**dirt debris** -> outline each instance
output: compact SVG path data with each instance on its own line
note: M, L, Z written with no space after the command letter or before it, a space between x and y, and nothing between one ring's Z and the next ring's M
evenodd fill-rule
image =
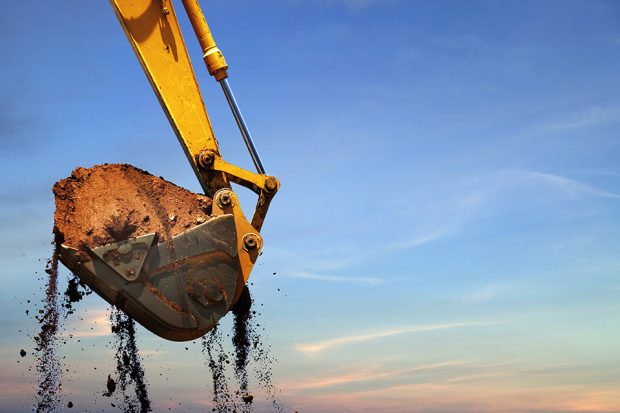
M256 398L250 391L250 373L254 373L256 380L255 387L264 393L270 406L271 411L275 413L283 413L286 409L277 396L277 390L273 382L272 367L275 361L270 352L270 347L265 344L254 318L261 315L256 310L252 310L253 300L248 286L246 285L240 299L232 310L234 316L232 337L233 353L229 355L224 346L222 334L218 327L212 330L207 336L203 337L202 343L207 365L211 371L212 385L212 391L214 406L213 411L220 413L248 413L253 411L253 402ZM231 364L232 359L234 368L233 372L237 383L230 383L226 372ZM235 386L237 390L231 391Z
M109 374L106 383L107 392L103 395L110 397L120 387L120 394L116 396L125 412L137 412L144 413L152 411L152 404L148 392L148 388L143 367L136 340L135 322L120 310L113 308L110 317L111 327L115 342L116 354L115 352L116 365L115 380Z
M250 322L252 317L251 308L252 300L250 294L249 289L246 285L238 301L232 310L234 316L233 333L232 339L235 351L235 376L239 383L240 391L245 394L248 389L248 373L247 369L249 353L251 349L251 326ZM253 398L249 398L246 402L251 402Z
M43 309L38 311L37 321L39 322L40 331L35 337L36 370L38 374L38 387L36 400L34 408L36 412L46 412L55 410L60 402L61 378L62 367L57 352L58 345L59 313L57 296L58 292L58 253L57 240L53 243L54 247L52 257L47 261L45 271L48 274L43 305Z

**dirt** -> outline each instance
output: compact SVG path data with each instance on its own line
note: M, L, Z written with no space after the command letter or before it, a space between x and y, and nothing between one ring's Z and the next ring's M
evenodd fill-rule
M234 331L232 339L235 351L235 376L239 383L240 391L243 395L248 396L247 392L248 388L248 371L247 373L248 358L251 348L251 341L250 320L252 316L251 311L251 307L252 301L249 290L246 285L238 301L235 305L232 310L234 317ZM243 401L251 402L252 398L246 397Z
M224 348L222 335L217 327L202 339L203 351L208 366L211 371L212 385L212 391L214 407L212 411L220 413L248 413L253 411L253 405L254 395L250 393L250 373L253 372L257 381L254 386L261 389L271 406L271 412L280 413L284 412L285 408L278 398L276 387L273 383L272 367L276 360L270 355L270 347L266 346L254 318L261 315L257 311L251 309L254 303L247 284L239 300L232 310L234 316L232 341L234 354L228 354ZM234 363L234 375L237 384L229 382L227 372L232 359Z
M59 316L58 299L58 253L56 241L52 257L47 261L45 271L48 275L43 306L38 312L37 320L39 324L40 331L34 338L35 342L36 368L38 375L38 387L35 408L36 413L54 411L60 403L61 377L61 364L57 352L58 344Z
M79 279L77 276L74 276L68 280L67 287L64 293L63 307L65 311L65 318L75 312L74 304L82 300L85 296L89 295L93 292L87 288Z
M114 242L155 232L161 240L168 241L174 236L209 219L212 203L209 197L193 193L161 178L152 175L145 171L127 164L104 164L88 168L77 167L69 177L58 181L53 187L56 203L54 230L61 242L66 245L86 251L89 247L93 248Z
M137 347L135 323L132 319L118 309L113 309L110 318L112 331L115 341L116 381L109 374L106 383L107 392L103 395L110 397L120 387L120 393L117 397L121 404L123 411L144 413L152 411L152 403L149 396L147 384L141 358Z

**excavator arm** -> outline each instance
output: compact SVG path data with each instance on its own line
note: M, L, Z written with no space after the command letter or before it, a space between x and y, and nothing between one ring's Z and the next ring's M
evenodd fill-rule
M279 181L274 177L266 174L228 82L227 64L221 51L217 47L197 0L186 0L182 1L203 51L205 63L210 74L220 83L258 172L254 173L231 164L223 160L202 98L171 0L110 0L115 12L146 74L205 193L213 197L219 189L230 188L230 182L235 182L255 192L259 197L252 220L252 226L260 230L272 198L279 188Z
M226 162L222 157L209 119L171 0L109 0L116 15L206 195L212 197L212 216L208 221L174 237L171 241L158 243L156 234L148 234L91 249L89 257L85 257L76 249L62 244L60 260L107 301L119 307L151 331L165 338L178 341L194 339L208 332L238 300L260 253L263 243L260 231L271 200L280 187L279 181L266 173L228 82L227 63L215 42L197 0L181 0L202 49L207 70L220 84L257 170L255 173ZM258 199L251 223L247 220L231 187L232 182L256 192Z

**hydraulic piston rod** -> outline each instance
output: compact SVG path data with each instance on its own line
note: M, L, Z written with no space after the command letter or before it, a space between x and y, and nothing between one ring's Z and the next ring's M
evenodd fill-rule
M219 81L220 84L228 102L246 145L257 171L261 174L265 174L266 173L258 153L255 147L251 136L235 98L227 78L225 78Z
M217 46L197 0L182 0L190 21L200 44L203 50L203 57L209 73L219 82L221 86L243 138L257 171L261 174L266 173L248 129L227 79L228 75L227 71L228 66L222 53Z

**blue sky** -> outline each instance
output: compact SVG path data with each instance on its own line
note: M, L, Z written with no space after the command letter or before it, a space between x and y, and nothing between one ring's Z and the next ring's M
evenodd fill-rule
M285 403L299 412L620 412L620 299L620 3L613 1L502 1L307 0L203 2L212 29L231 66L230 79L268 171L283 181L263 229L265 251L251 278L274 356L280 359L274 377ZM0 42L3 51L0 93L0 171L3 182L0 191L0 267L3 277L0 353L0 391L7 411L27 410L32 402L34 375L27 370L29 358L17 364L19 349L33 347L25 333L36 328L25 314L25 300L41 298L43 260L49 256L53 208L52 184L76 167L108 162L130 163L194 191L200 188L107 2L7 3L0 18ZM195 367L201 346L163 342L142 328L139 333L150 389L158 406L198 412L207 400L207 371ZM61 349L73 374L66 378L63 397L97 409L112 408L92 394L102 389L106 374L85 374L94 366L107 373L113 366L103 300L91 295L81 305L86 320L70 319L66 327L94 349L85 356L76 342ZM187 43L225 159L251 169L251 164L219 88L202 67L197 43L186 33Z

